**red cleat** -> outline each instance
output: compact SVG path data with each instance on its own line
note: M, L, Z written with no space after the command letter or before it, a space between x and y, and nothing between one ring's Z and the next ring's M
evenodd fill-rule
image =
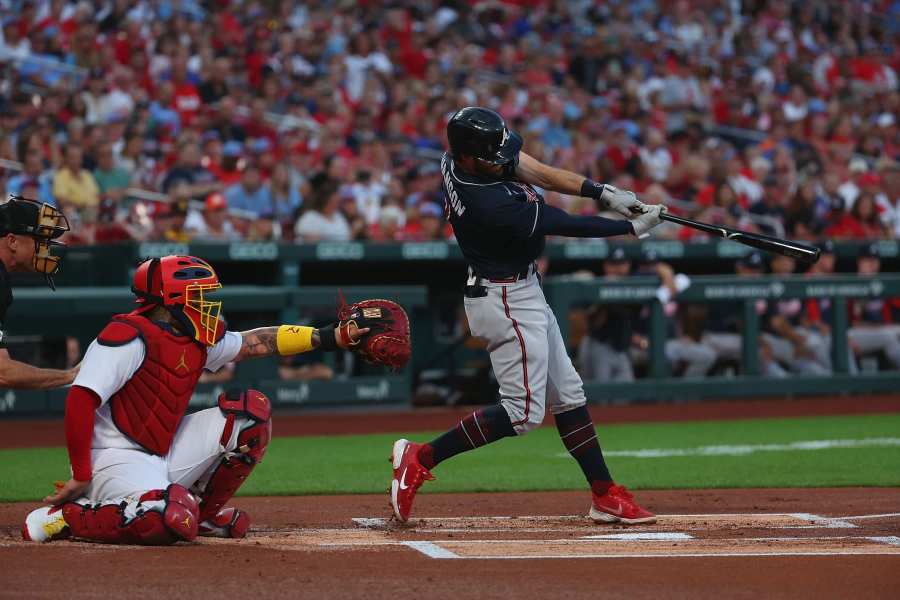
M225 507L212 517L199 525L199 535L208 537L231 538L235 538L240 539L245 537L250 525L250 518L247 512L231 507Z
M612 485L606 493L602 495L593 494L592 503L589 516L595 523L609 523L618 522L626 524L646 524L655 523L657 519L655 515L639 506L632 495L624 486Z
M391 502L395 517L401 522L405 523L409 518L416 492L426 480L434 480L433 475L419 462L417 454L421 444L414 443L404 439L399 439L394 443L391 460L393 468L393 477L391 487Z

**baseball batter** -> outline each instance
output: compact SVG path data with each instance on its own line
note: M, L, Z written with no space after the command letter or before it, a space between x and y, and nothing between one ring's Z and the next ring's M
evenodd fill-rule
M354 315L353 319L318 329L292 325L260 328L242 332L227 331L215 293L221 286L216 272L206 261L190 256L168 256L143 262L135 272L132 290L137 296L138 308L131 313L114 316L88 349L66 401L65 430L73 477L44 500L52 504L29 513L23 527L24 539L43 542L70 536L90 541L154 545L163 545L202 536L243 537L251 522L246 512L225 505L264 455L271 436L270 403L263 393L255 390L232 390L218 397L218 406L184 416L202 370L216 371L229 362L256 357L297 354L319 347L325 350L347 349L357 344L378 322L379 314Z
M429 443L419 444L401 438L393 445L391 499L396 518L405 522L410 515L415 494L425 480L433 479L430 470L446 459L505 437L525 434L542 423L548 403L563 443L582 469L592 491L591 517L595 522L654 523L655 515L640 507L625 487L615 484L605 462L587 407L582 382L571 362L555 316L546 301L533 263L543 251L545 235L594 238L622 235L641 236L659 223L664 207L644 205L632 193L595 182L571 172L550 167L521 151L523 139L509 129L500 114L482 107L465 107L453 115L448 124L447 133L450 150L441 161L446 210L460 247L469 264L464 303L472 334L487 339L493 369L500 386L501 404L472 412L453 428ZM544 202L535 187L595 199L601 208L616 211L628 220L612 220L594 216L573 216Z

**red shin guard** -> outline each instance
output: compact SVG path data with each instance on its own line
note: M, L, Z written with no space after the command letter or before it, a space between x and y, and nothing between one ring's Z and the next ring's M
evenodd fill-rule
M239 432L237 446L233 453L223 458L213 473L200 496L200 522L217 518L224 505L234 494L257 464L262 460L271 436L271 409L267 397L254 389L245 391L230 391L219 396L219 405L227 419L222 441L223 445L227 444L237 417L251 418L255 423Z
M97 507L70 502L62 506L63 515L73 537L99 542L115 544L168 545L180 540L191 541L197 537L199 508L197 499L183 486L172 484L165 490L152 490L142 495L135 508L136 515L130 518L126 514L127 503L101 505ZM161 512L148 503L165 502Z

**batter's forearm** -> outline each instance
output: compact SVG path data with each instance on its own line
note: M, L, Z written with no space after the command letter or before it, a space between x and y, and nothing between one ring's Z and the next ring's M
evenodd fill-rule
M519 163L516 168L516 176L523 182L538 186L543 189L571 195L581 195L582 186L587 178L583 176L570 171L550 166L542 163L536 159L522 152L519 159Z
M571 215L556 207L544 204L540 204L536 209L538 213L536 217L535 232L540 235L556 235L568 237L591 238L598 238L622 235L629 235L634 233L631 223L625 220L617 220L594 216L581 216Z
M242 339L242 346L235 360L237 361L245 359L272 356L282 354L290 354L298 352L279 352L278 343L279 329L284 326L271 326L240 332ZM301 351L307 351L319 347L321 343L321 337L318 329L312 329L309 348Z
M45 369L36 367L11 359L5 350L1 352L6 356L0 357L0 388L45 390L61 387L71 384L74 378L74 372L70 370Z

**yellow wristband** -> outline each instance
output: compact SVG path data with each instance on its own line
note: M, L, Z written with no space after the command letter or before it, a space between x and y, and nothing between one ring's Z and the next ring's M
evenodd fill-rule
M306 352L313 349L312 336L314 328L310 327L291 325L281 325L277 331L276 342L277 350L280 355L291 355Z

